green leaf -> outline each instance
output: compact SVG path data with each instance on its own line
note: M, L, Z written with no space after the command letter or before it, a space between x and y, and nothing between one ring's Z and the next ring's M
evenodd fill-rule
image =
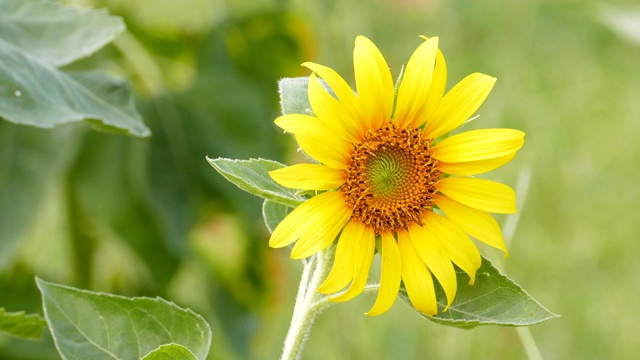
M281 105L281 110L283 114L309 114L311 107L308 97L308 85L309 77L298 77L296 78L283 78L278 82Z
M291 210L290 208L286 206L266 199L263 203L262 211L265 224L270 232L272 233L277 225L288 215Z
M101 47L123 29L122 22L116 18L110 18L103 12L69 10L51 3L36 1L9 1L0 3L0 77L0 117L14 123L45 128L71 122L87 120L99 127L126 132L134 136L145 137L151 133L134 107L130 89L126 81L104 72L91 72L71 74L58 70L54 65L61 65L87 55ZM80 44L73 47L69 43Z
M463 328L471 328L482 325L525 326L536 324L557 317L543 306L516 283L501 273L492 265L490 261L483 257L481 266L476 273L476 280L473 286L468 285L469 277L461 270L457 268L457 295L452 305L446 312L442 312L446 304L446 296L440 287L436 285L436 296L438 300L439 312L437 316L431 317L417 312L431 321L445 325ZM403 286L399 295L409 306L413 308L407 295L406 291Z
M209 326L201 316L160 298L130 298L108 294L92 292L47 282L36 277L37 284L42 294L44 312L52 335L60 354L66 359L138 359L165 344L175 343L186 347L199 359L205 359L211 343L211 332Z
M0 2L0 42L6 42L2 46L12 45L32 58L49 65L59 67L70 63L80 58L88 56L110 42L119 34L125 30L125 26L121 18L111 16L104 10L92 10L66 6L46 1L5 0Z
M96 129L104 132L134 135L138 137L148 137L151 133L136 108L134 98L129 84L126 80L105 71L95 70L80 72L71 72L65 73L78 84L78 90L84 92L86 96L80 98L75 107L78 112L82 112L84 118Z
M162 286L170 280L177 268L179 256L169 248L166 236L158 226L164 219L154 217L159 211L141 203L140 198L152 198L147 192L146 178L151 176L146 174L146 167L140 155L150 153L145 150L150 142L119 136L110 136L95 132L87 132L84 139L85 146L81 151L67 177L69 188L69 205L73 214L70 218L70 228L73 232L76 256L79 260L76 266L80 286L87 286L92 275L85 270L104 256L91 247L100 243L106 244L115 237L127 247L135 251L141 260L137 266L147 266L151 273L153 281L146 286ZM127 271L121 272L116 262L110 262L96 270L103 274L113 273L104 278L119 286L132 278L118 280L118 276L126 276ZM157 181L166 181L177 174L168 170L166 175ZM188 209L174 203L170 204L186 213ZM109 284L100 284L100 288L109 288ZM104 164L109 164L108 171L104 171ZM183 235L182 239L183 247L187 247ZM90 282L96 286L95 278ZM103 229L96 233L97 228Z
M140 360L198 360L195 356L190 350L183 346L178 344L167 344L161 346L148 354Z
M221 158L213 159L207 157L207 161L225 178L240 188L252 194L280 204L295 208L305 200L296 194L296 190L284 187L278 184L269 176L268 172L285 167L285 165L271 160L261 159L239 160Z
M47 325L46 321L38 314L29 314L27 315L23 312L6 312L4 308L0 308L0 332L16 337L26 339L40 339L42 334L43 329L45 329Z
M20 243L32 227L37 218L42 201L48 189L62 181L65 172L72 162L80 147L80 133L78 127L70 126L63 126L50 131L34 128L19 126L6 122L0 121L0 259L0 269L6 269L11 265Z
M129 86L126 81L101 71L84 73L68 74L33 59L10 46L4 46L0 41L0 56L3 60L0 64L0 116L11 122L45 128L51 128L56 125L83 120L92 120L101 122L106 126L124 130L133 135L142 137L148 136L150 132L135 109Z

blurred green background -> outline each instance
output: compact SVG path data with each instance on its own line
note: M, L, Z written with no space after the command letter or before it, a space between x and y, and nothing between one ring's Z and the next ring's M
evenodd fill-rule
M448 88L473 71L483 72L499 78L494 90L469 128L512 127L526 131L526 144L512 163L485 176L515 186L522 174L532 171L526 200L503 270L561 318L530 327L543 358L635 358L640 350L637 333L640 280L638 274L640 175L640 147L634 139L640 137L640 11L627 8L633 2L608 3L571 0L525 1L378 0L374 1L272 0L98 0L65 2L103 8L124 18L129 30L105 49L70 68L102 68L121 74L133 83L140 111L154 136L143 140L94 132L83 124L61 126L51 131L0 123L0 143L3 147L0 169L15 161L28 165L10 176L20 177L21 208L0 215L12 219L15 229L0 229L1 240L11 250L0 254L0 305L11 311L42 312L33 276L79 287L131 296L162 296L205 316L214 330L210 359L278 359L292 310L302 264L288 259L289 249L268 249L268 234L261 221L261 201L231 186L206 163L205 156L239 158L262 157L290 163L295 156L295 143L272 124L279 111L276 85L278 78L309 75L299 64L307 59L333 67L352 83L352 53L355 36L366 35L380 47L395 75L421 41L417 35L438 36L449 68ZM514 328L484 327L469 331L442 327L418 317L400 302L381 317L364 317L374 300L373 296L365 296L331 307L317 319L305 352L304 359L502 359L527 358ZM0 359L57 359L50 337L40 342L14 340L0 334ZM500 260L499 253L482 247L487 257Z

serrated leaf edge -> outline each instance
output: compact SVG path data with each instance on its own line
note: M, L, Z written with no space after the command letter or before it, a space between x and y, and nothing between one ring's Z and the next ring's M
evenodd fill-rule
M152 297L129 297L102 292L96 292L84 289L81 289L70 286L49 282L46 281L36 276L35 278L36 284L42 295L44 316L47 322L49 330L54 338L54 344L60 356L66 360L66 358L61 351L55 338L55 333L48 315L48 311L44 303L45 294L41 285L56 287L71 291L85 294L95 296L95 295L104 297L131 301L138 300L157 300L162 303L174 306L179 309L184 311L202 321L205 325L205 332L200 332L208 334L206 341L208 349L211 345L212 335L210 326L206 320L202 316L188 308L177 305L173 302L160 297L150 298Z
M260 193L258 192L250 191L248 188L256 189L257 187L249 183L240 177L231 174L217 166L216 162L220 160L228 162L239 163L248 163L256 161L268 162L286 167L286 165L273 160L261 158L251 158L247 160L235 159L230 159L221 157L213 158L207 156L206 159L211 166L226 179L239 188L255 196L265 199L290 207L294 208L302 204L305 200L301 198L299 199L291 196L287 196L268 190L260 188ZM245 184L246 188L240 186L239 183ZM264 195L272 195L268 197Z
M409 307L423 317L438 324L466 329L470 329L479 326L496 325L508 327L520 327L538 324L555 318L559 318L560 315L553 313L544 306L528 292L516 282L500 271L490 260L483 256L482 257L483 261L485 261L496 270L496 272L509 282L514 285L527 296L531 300L548 314L545 318L521 324L513 324L497 321L488 321L457 319L450 319L438 317L443 313L441 313L435 316L429 316L422 313L415 309L409 300L408 295L403 287L399 290L405 295L400 297ZM446 307L446 301L438 300L437 302L440 307ZM465 274L463 271L456 269L458 277L460 273ZM455 300L453 301L452 308L455 304ZM464 313L462 311L457 312Z

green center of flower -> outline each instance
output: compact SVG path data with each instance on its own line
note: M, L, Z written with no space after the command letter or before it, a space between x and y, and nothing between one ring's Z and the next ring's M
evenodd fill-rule
M341 189L346 194L346 202L353 210L351 217L373 227L377 235L385 231L396 231L415 223L421 224L421 219L424 213L433 209L436 185L442 174L437 168L437 161L429 155L431 140L424 137L420 129L400 129L390 123L376 130L370 130L365 133L363 140L355 144L349 167L346 171L347 180Z
M391 195L402 186L405 175L405 171L403 162L397 161L396 156L402 154L393 154L393 152L385 153L383 152L371 158L366 170L366 178L368 178L373 193L379 194L380 196Z

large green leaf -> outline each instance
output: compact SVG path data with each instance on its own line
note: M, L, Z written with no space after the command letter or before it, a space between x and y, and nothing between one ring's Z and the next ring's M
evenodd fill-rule
M185 347L181 345L177 344L169 344L161 346L157 349L151 352L142 358L142 360L197 360L194 354Z
M160 298L131 298L77 289L36 279L37 284L42 294L44 312L57 348L65 359L139 359L165 344L179 344L190 350L197 359L205 359L211 343L211 332L209 326L201 316Z
M92 124L112 130L117 130L141 137L149 136L150 132L135 109L130 89L126 81L103 72L71 74L59 70L55 67L89 54L113 39L116 34L123 30L122 21L100 12L70 10L51 3L38 1L9 1L0 3L0 90L0 117L14 123L45 128L76 121L89 120Z
M4 308L0 308L0 332L16 337L27 339L40 339L43 331L47 325L45 320L38 314L26 314L23 312L6 312Z
M92 120L113 128L125 130L136 136L148 136L150 132L135 109L129 86L125 81L104 72L96 72L73 74L64 73L51 66L35 60L11 46L7 46L0 41L0 112L0 116L14 123L47 128L66 123L84 120Z
M278 184L269 176L268 172L285 167L285 165L271 160L261 159L239 160L219 158L215 159L207 158L207 161L223 176L228 180L240 188L254 195L291 207L295 207L301 204L305 200L296 194L296 190L284 187Z
M482 325L527 326L542 322L559 316L548 310L511 279L502 274L492 265L490 261L483 257L481 267L477 270L475 284L471 286L468 283L470 278L461 270L457 268L457 295L452 305L446 312L442 312L446 304L446 296L440 287L436 285L436 296L438 300L439 312L437 316L432 317L419 313L430 320L445 325L463 328L471 328ZM400 297L413 309L404 287L400 293Z
M0 46L12 45L31 57L51 66L59 67L91 54L113 40L116 36L125 30L124 22L118 17L111 16L104 10L93 10L64 6L54 2L33 0L1 0L0 5L0 39L6 43Z

